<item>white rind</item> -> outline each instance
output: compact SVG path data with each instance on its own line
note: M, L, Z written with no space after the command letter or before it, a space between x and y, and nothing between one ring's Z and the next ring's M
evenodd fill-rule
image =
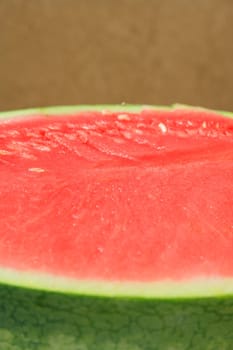
M23 288L40 290L72 294L114 297L133 297L146 299L147 298L167 299L186 298L220 297L229 296L233 296L233 278L222 277L218 276L214 277L208 277L202 276L189 279L184 279L176 281L170 280L165 280L154 282L138 282L114 281L92 280L78 280L35 271L26 272L7 268L0 268L0 283Z

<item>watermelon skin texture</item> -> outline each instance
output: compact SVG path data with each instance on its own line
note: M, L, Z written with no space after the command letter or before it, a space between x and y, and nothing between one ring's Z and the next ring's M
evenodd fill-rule
M0 290L0 350L134 350L232 350L233 344L233 298L186 299L166 300L153 300L134 298L111 298L71 295L51 292L38 291L1 285Z
M231 294L223 297L193 297L187 298L179 297L167 299L157 298L117 297L106 297L74 294L44 290L39 290L9 285L0 282L0 350L121 350L233 350L233 298Z

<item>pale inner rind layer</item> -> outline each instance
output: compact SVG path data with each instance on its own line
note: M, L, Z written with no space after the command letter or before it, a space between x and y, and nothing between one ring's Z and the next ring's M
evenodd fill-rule
M229 277L220 278L220 276L212 277L202 276L189 279L183 279L176 281L168 279L154 282L107 281L101 280L80 280L69 278L33 271L28 272L5 268L0 268L0 284L6 284L31 289L50 291L73 294L86 295L116 297L159 298L184 298L207 297L214 297L229 296L233 295L233 278Z

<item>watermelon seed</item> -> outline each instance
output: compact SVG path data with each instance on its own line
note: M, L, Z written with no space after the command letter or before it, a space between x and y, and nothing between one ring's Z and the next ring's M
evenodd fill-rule
M130 117L126 114L119 114L117 117L118 120L123 121L130 121Z
M131 139L132 138L132 134L128 131L122 131L122 135L127 139Z
M0 155L9 155L13 154L13 153L7 150L0 150Z
M205 120L202 124L202 126L204 129L207 128L207 124Z
M42 151L49 152L51 151L50 147L42 145L35 144L31 145L37 150L41 151L44 152Z
M41 168L29 168L28 171L40 173L43 172L45 172L45 169Z
M159 123L158 126L162 133L166 133L167 132L167 128L165 124L163 123Z
M143 131L139 129L135 129L135 133L139 135L143 135Z

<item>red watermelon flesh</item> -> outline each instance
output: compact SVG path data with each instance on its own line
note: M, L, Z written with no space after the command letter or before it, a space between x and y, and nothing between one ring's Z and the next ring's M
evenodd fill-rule
M0 124L0 267L28 271L36 271L78 279L124 281L153 281L185 279L196 277L233 277L233 119L209 111L188 109L164 110L145 109L139 112L82 112L60 115L34 114L30 116L3 119Z

